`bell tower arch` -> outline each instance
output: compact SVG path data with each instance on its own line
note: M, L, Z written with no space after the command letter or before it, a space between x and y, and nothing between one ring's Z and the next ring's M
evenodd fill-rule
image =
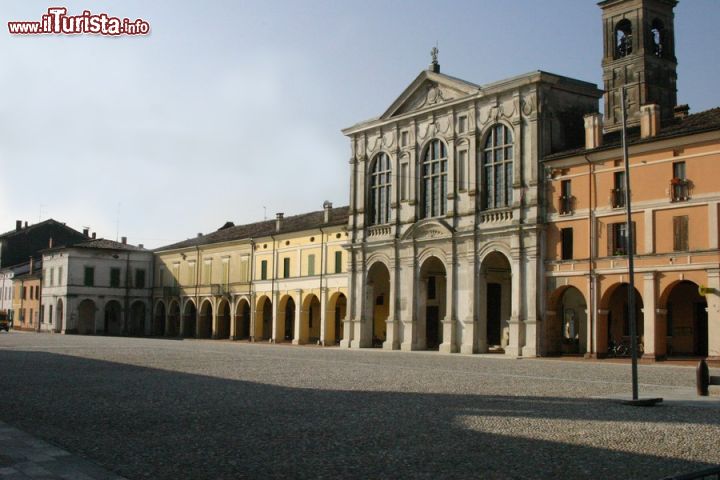
M677 61L675 55L674 26L674 9L678 0L605 0L598 3L602 11L604 50L602 64L603 70L605 121L605 131L613 131L621 129L621 106L620 97L622 88L626 89L628 126L637 126L640 122L640 106L658 103L662 119L673 118L673 110L677 103Z

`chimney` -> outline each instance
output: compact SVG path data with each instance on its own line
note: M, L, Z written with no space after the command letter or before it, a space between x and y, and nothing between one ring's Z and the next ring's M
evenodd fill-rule
M24 223L24 227L27 228L28 226L28 221L25 221Z
M688 104L682 104L684 105L679 105L675 106L673 110L674 118L681 120L685 118L689 115L689 110L690 108Z
M602 146L603 136L603 115L599 113L592 113L584 116L585 138L585 149L593 149Z
M142 249L144 248L144 244L140 243L142 244L138 244L138 248Z
M96 232L93 232L92 235L92 239L96 239Z
M199 238L203 236L203 233L202 232L198 232L197 235L198 239Z
M282 221L285 213L279 212L277 213L276 214L276 232L279 232L281 228Z
M642 139L654 137L660 132L660 105L654 104L641 106L640 118L641 136Z
M20 220L16 220L16 231L20 231L22 228L22 221Z
M82 232L85 237L89 237L89 228L86 227L85 229L84 227Z
M328 223L330 218L330 211L332 208L332 204L331 202L326 200L323 204L324 212L324 223Z
M121 243L124 245L128 244L127 243L127 238L128 237L125 236L121 237Z

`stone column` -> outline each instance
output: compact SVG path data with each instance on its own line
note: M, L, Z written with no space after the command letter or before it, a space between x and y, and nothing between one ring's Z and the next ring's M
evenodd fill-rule
M271 343L276 343L282 341L284 337L284 329L279 329L279 292L275 291L272 295L272 334L270 338Z
M390 350L396 350L400 348L400 343L398 338L397 305L396 299L397 293L396 276L395 267L391 266L389 270L389 290L388 294L389 310L389 315L386 321L386 339L383 345L383 349Z
M298 345L307 343L308 339L308 328L303 323L303 319L306 318L309 313L309 309L305 310L302 303L303 297L301 288L294 291L297 297L296 302L294 325L293 344Z
M650 272L643 275L643 314L644 338L642 339L644 344L644 352L642 356L643 360L648 360L655 361L659 355L657 354L661 340L664 344L665 338L660 339L656 327L656 276L655 272ZM642 340L638 336L638 343Z
M720 360L720 270L716 269L712 269L707 271L709 293L706 295L708 319L708 359Z
M366 297L366 287L365 283L366 277L364 262L359 259L355 259L360 263L356 265L356 270L354 276L355 280L354 291L354 311L351 326L345 330L351 335L349 344L351 348L360 348L365 346L362 337L363 324L365 321ZM361 254L357 251L356 255Z
M597 309L597 317L595 325L595 339L596 349L592 357L595 358L603 358L607 357L608 343L608 316L611 311L604 309Z
M476 352L475 343L476 328L475 327L475 314L477 306L475 279L476 280L474 258L474 254L469 255L463 255L458 258L456 285L456 320L463 322L459 326L463 329L459 333L459 338L456 339L460 346L460 353L472 354Z
M477 340L477 352L482 353L488 353L487 326L487 274L481 270L478 275L477 288L478 291L477 296L477 330L476 334Z
M416 285L418 281L414 258L412 257L401 260L400 265L400 282L399 289L401 304L402 342L400 346L401 350L408 351L415 349L416 326Z
M212 304L213 302L212 315L212 329L211 336L214 340L218 338L218 307L219 303L217 299L213 299Z
M525 337L521 341L521 355L524 357L536 357L538 352L537 349L538 341L537 330L538 326L537 322L538 300L537 290L538 282L538 270L539 261L538 257L533 254L526 257L525 268L525 281L523 282L524 288L524 316L523 321L524 331L520 333Z
M238 301L238 297L232 296L229 301L229 313L228 311L230 325L229 326L229 338L232 340L238 340L237 327L237 313L236 309Z
M458 350L456 340L457 318L456 314L455 287L456 268L455 253L453 253L446 276L446 300L445 317L442 321L443 337L443 342L439 347L439 351L445 353L456 353Z
M327 297L328 287L321 287L320 300L321 309L320 330L320 344L324 346L327 345L331 345L334 343L334 339L331 339L328 343L326 328L327 330L327 321L328 317L327 312L328 308L327 301Z
M508 344L505 349L506 356L520 356L521 352L521 343L522 339L521 332L522 324L521 326L522 302L522 293L524 290L521 286L521 263L519 259L514 257L512 260L511 287L511 314L509 322L509 337Z
M253 293L251 293L248 299L250 308L249 309L249 313L250 317L249 322L249 342L256 342L256 320L257 316L256 307L256 295Z

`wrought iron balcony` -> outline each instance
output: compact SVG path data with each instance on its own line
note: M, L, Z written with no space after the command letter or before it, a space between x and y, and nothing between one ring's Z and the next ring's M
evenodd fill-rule
M681 201L685 201L689 200L690 196L690 181L686 179L682 178L672 178L670 181L670 189L671 201L676 202Z
M626 203L625 202L626 198L625 189L618 188L614 188L610 190L611 196L610 200L613 208L620 208L625 207Z
M573 213L573 202L574 196L566 196L564 195L559 197L559 202L558 211L560 215L568 215Z

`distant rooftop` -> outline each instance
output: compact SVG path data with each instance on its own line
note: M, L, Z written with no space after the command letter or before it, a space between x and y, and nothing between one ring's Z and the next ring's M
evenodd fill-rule
M274 234L283 234L318 228L327 226L345 225L348 221L349 206L330 208L328 223L324 221L324 210L317 211L286 217L281 220L281 227L279 231L276 230L276 219L268 220L249 224L234 226L223 225L219 230L193 238L155 249L155 251L165 251L203 245L270 236Z
M661 128L658 134L644 139L640 137L640 129L636 127L628 130L628 140L630 145L648 143L662 139L716 130L720 130L720 107L711 109L688 115L684 118L676 118L670 121L666 120L664 126L661 121ZM545 157L545 161L568 157L579 154L613 149L621 147L621 131L614 131L603 135L603 143L600 147L590 150L583 148L578 148L552 154Z

